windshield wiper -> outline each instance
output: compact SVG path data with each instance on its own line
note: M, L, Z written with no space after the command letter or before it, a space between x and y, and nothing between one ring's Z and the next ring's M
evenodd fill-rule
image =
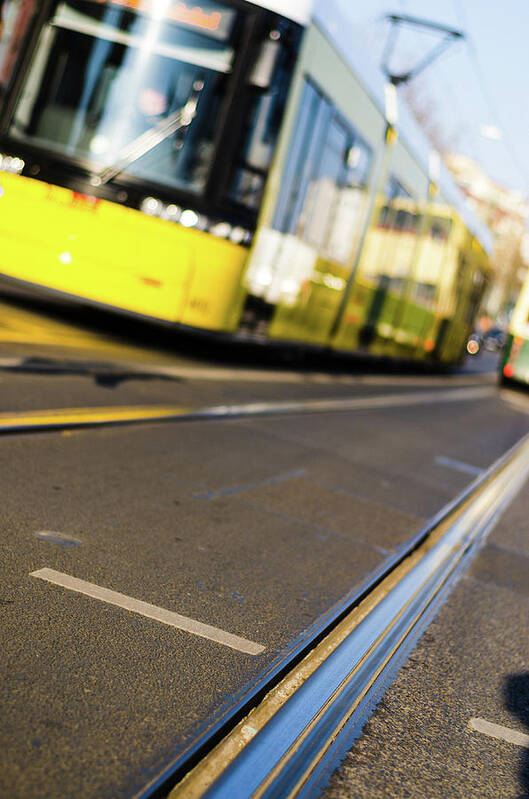
M92 176L90 182L92 186L99 187L111 181L133 163L150 151L174 133L189 126L195 117L199 98L204 85L202 81L196 81L193 85L193 89L185 105L163 119L125 146L112 164Z

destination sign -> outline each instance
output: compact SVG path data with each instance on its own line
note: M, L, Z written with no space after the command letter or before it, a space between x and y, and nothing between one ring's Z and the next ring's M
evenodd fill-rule
M235 15L235 11L211 0L201 0L200 4L195 4L181 0L89 0L99 5L116 6L160 19L166 19L207 34L219 40L226 40L230 35Z

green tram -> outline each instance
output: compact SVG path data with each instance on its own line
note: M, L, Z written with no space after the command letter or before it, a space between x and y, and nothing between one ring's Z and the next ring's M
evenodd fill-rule
M217 334L446 363L460 360L488 279L489 234L476 220L402 108L396 119L382 75L370 67L330 0L275 0L252 2L239 0L4 0L0 61L0 278L45 293L168 324Z
M509 323L508 334L501 361L500 380L505 384L514 381L524 384L529 384L529 276L525 281L516 303Z

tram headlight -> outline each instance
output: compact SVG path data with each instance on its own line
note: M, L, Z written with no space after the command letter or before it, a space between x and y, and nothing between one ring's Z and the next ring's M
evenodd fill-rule
M25 166L25 163L23 159L17 157L7 156L0 154L0 170L2 171L9 172L15 174L20 174L23 170Z
M139 206L139 210L144 213L170 222L177 223L186 228L192 228L209 233L219 238L225 239L237 244L251 245L252 233L248 230L238 226L233 226L227 221L213 221L206 216L191 209L184 209L173 203L167 204L156 198L151 196L143 199Z
M165 220L177 222L180 218L182 211L180 207L174 204L169 204L164 210L162 215Z
M238 244L242 243L245 240L246 232L243 228L239 227L235 227L231 232L230 239L233 243Z
M210 227L209 232L214 235L221 238L229 238L232 231L232 228L230 224L226 222L218 222Z
M152 216L158 216L163 210L163 205L160 201L153 197L146 197L142 202L140 206L140 210L145 213Z
M197 213L189 209L185 209L182 213L180 217L180 224L187 228L191 228L196 226L199 221L199 217Z

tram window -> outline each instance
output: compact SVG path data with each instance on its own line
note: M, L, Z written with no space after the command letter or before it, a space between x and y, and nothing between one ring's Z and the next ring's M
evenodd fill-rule
M396 214L394 227L398 230L412 233L417 232L419 227L420 217L419 215L404 209L399 209Z
M409 226L409 221L411 214L404 210L401 209L397 211L395 219L395 228L399 230L406 230Z
M281 192L275 214L274 227L283 232L295 234L319 251L322 257L342 263L346 263L357 238L364 211L365 187L371 162L371 151L363 141L315 86L307 79L302 95L297 123L293 135Z
M405 209L397 209L394 204L385 204L380 210L377 222L378 226L411 233L416 233L420 226L421 215Z
M451 220L443 217L435 217L431 220L430 229L430 235L434 240L441 241L448 239L451 228Z
M336 211L340 189L344 184L345 171L344 164L344 157L347 147L347 132L337 120L331 120L327 130L327 136L323 143L322 149L319 154L319 162L308 187L303 208L298 218L296 231L305 241L324 253L328 239L333 215Z
M321 150L322 142L332 111L330 105L311 82L306 81L301 99L299 112L286 165L282 187L277 206L273 226L282 232L293 233L297 231L299 218L302 213L309 187Z
M134 11L113 0L104 4L98 0L68 0L60 3L50 24L44 29L14 116L12 133L69 156L87 161L97 170L113 164L133 141L185 105L197 83L203 83L195 119L187 129L172 134L129 165L125 171L146 180L199 192L204 188L213 156L213 145L220 107L226 92L227 77L231 69L237 32L237 11L220 3L209 0L193 11L220 21L213 32L190 23L195 18L187 14L185 23L176 21L184 3L169 4L172 16L162 19L150 14L151 4L138 1Z
M6 88L10 80L28 29L37 9L37 0L8 0L0 5L0 90Z

